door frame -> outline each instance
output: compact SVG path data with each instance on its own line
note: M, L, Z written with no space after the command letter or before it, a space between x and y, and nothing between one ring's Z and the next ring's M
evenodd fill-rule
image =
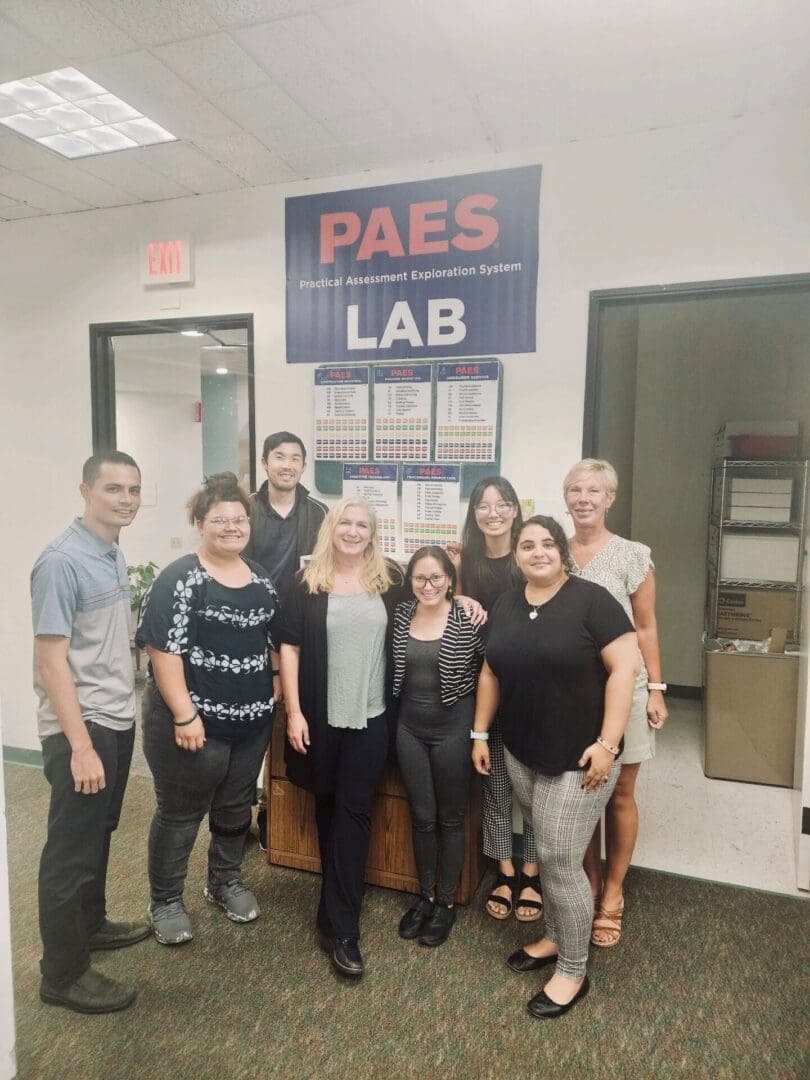
M219 330L245 329L247 337L250 479L251 491L256 489L255 379L254 372L254 330L252 313L226 315L152 319L148 320L89 324L92 433L93 454L116 449L115 371L111 339L118 336L170 333L177 333L184 329Z
M721 295L726 296L788 291L799 291L810 288L810 273L742 278L599 290L591 291L589 295L588 328L582 448L583 458L596 456L596 445L598 440L601 336L602 314L606 307L657 302L663 299L687 301Z

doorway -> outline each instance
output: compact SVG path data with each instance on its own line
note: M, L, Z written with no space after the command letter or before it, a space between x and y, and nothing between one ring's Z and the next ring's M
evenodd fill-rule
M702 655L709 503L714 434L727 420L797 420L804 438L803 454L807 455L810 421L810 275L599 292L591 295L583 455L608 458L618 469L621 489L611 512L611 530L650 545L656 565L657 613L672 720L659 740L657 758L641 770L638 791L642 822L637 858L638 864L779 891L795 891L794 791L708 779L703 774ZM804 748L804 709L798 708L800 732L796 750ZM803 644L807 641L808 619L804 618Z
M226 470L234 472L245 489L254 491L256 479L252 315L228 316L95 325L90 327L93 437L94 452L112 447L130 453L141 466L143 480L141 511L126 536L127 562L134 566L153 563L162 568L195 545L195 532L186 519L185 503L207 475Z

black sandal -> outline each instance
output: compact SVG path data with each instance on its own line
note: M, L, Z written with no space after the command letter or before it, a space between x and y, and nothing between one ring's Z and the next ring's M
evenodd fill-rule
M515 914L516 920L526 923L536 921L541 917L543 906L543 900L520 899L519 894L523 889L531 888L539 894L541 890L539 874L527 875L521 870L519 877L519 882L516 891L518 895L515 900ZM529 909L529 914L520 914L519 908Z
M508 886L512 895L508 897L498 895L493 891L487 898L485 909L489 916L500 921L508 919L512 912L514 895L517 879L517 874L507 875L499 871L496 876L493 886L493 890L503 886ZM490 902L501 905L507 910L495 913L489 906Z

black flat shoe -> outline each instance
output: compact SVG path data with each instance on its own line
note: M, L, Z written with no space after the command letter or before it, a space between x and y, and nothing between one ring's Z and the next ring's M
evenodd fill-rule
M586 975L578 991L567 1004L560 1004L555 1002L542 990L528 1002L527 1007L533 1017L542 1019L549 1018L556 1018L564 1014L585 997L589 989L589 981Z
M412 940L418 937L429 918L433 915L435 906L434 902L421 896L416 904L405 912L399 924L399 936L406 940Z
M524 949L520 948L508 957L506 963L511 970L520 973L524 973L537 970L549 964L556 962L557 958L557 954L541 957L535 957L531 955Z
M437 902L433 913L424 924L418 939L420 944L430 947L440 946L446 941L456 920L456 907L447 907Z
M345 938L335 938L332 942L331 961L333 966L338 973L349 978L360 978L364 971L364 962L356 940Z

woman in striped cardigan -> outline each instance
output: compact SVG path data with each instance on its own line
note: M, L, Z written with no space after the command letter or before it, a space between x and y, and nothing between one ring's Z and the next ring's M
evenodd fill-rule
M400 603L395 610L393 633L393 694L399 705L397 753L411 809L414 851L420 883L420 900L404 914L399 927L400 936L430 946L440 945L447 939L455 920L454 898L464 857L464 813L470 775L469 750L475 689L485 646L462 606L452 597L457 573L447 553L439 546L420 547L410 560L407 574L415 599Z

